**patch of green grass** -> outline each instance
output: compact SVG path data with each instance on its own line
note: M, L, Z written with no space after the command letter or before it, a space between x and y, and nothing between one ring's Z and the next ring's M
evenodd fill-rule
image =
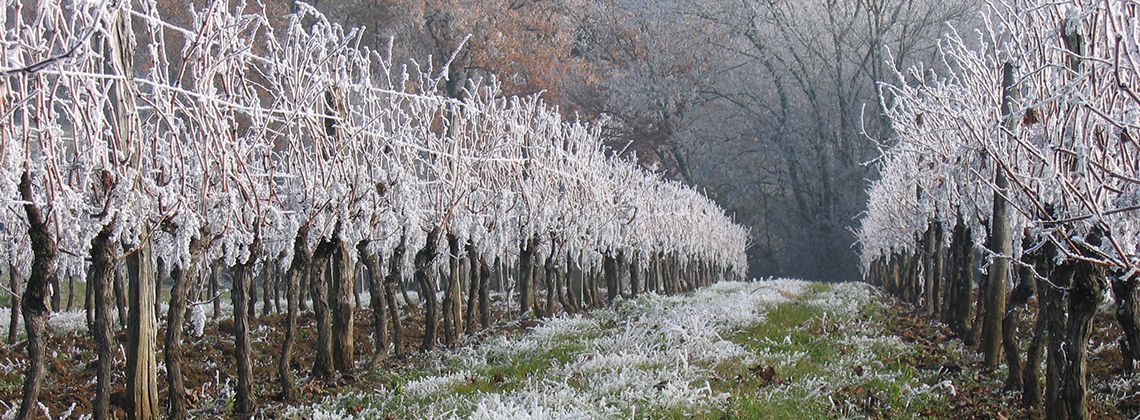
M899 346L885 342L875 342L862 349L853 348L842 340L851 332L842 330L852 319L836 325L837 319L818 306L808 303L817 295L832 290L832 284L813 283L806 286L807 291L791 301L768 306L763 321L735 331L730 339L762 357L758 366L727 363L712 368L716 378L709 383L713 391L730 395L726 404L701 413L680 407L648 414L648 418L687 419L819 419L860 417L883 418L910 418L919 413L940 417L948 415L949 406L942 395L924 388L944 379L929 371L916 370L911 364L922 357L919 346ZM885 323L896 322L899 315L896 309L871 301L862 307L854 322ZM861 360L876 360L876 366L856 366L850 351L870 352ZM774 365L775 379L764 378L763 370ZM814 388L815 384L824 384L822 388Z
M823 293L831 290L833 286L831 283L808 283L806 287L807 290L814 293Z

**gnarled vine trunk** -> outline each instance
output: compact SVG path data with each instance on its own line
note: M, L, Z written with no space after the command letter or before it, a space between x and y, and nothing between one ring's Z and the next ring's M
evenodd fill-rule
M435 227L428 235L424 248L417 252L414 262L414 277L420 288L420 295L424 303L425 321L425 330L421 349L425 351L434 350L436 343L436 336L438 328L438 300L436 294L438 288L431 271L432 263L437 255L440 227Z
M349 244L343 241L339 241L335 252L334 273L332 280L332 295L330 301L332 313L332 336L333 364L337 372L347 377L353 377L355 373L354 342L355 264L351 258L352 249Z
M249 302L248 296L253 274L253 269L256 264L260 248L256 239L250 246L250 252L247 262L239 263L232 267L233 277L233 287L231 291L231 296L233 304L234 332L234 349L236 361L237 381L233 410L237 416L254 414L256 400L252 389L253 379L249 318L247 306Z
M186 390L181 369L183 324L187 306L188 292L191 281L197 277L197 267L199 259L204 249L204 245L208 232L203 229L198 238L192 239L189 245L190 258L185 267L175 266L172 271L173 283L170 290L170 297L165 335L164 360L167 368L168 400L168 419L173 420L185 420L189 418Z
M309 281L310 290L317 334L316 353L312 369L312 374L315 378L326 381L332 379L334 372L333 362L332 327L332 322L329 302L327 273L331 256L337 247L336 242L322 241L314 252L311 260L314 270Z
M311 258L306 247L307 235L309 229L308 225L302 225L299 229L294 242L294 252L292 261L286 275L286 305L287 309L286 328L282 345L282 352L278 362L278 374L282 389L282 398L288 402L294 401L298 398L296 383L291 369L292 359L292 352L298 327L298 322L301 280L308 275L311 264Z
M24 170L19 186L28 223L28 234L31 240L33 255L32 269L27 283L20 308L24 320L27 337L26 346L29 363L25 376L22 401L16 419L23 420L30 418L35 409L46 372L46 352L47 324L52 293L51 285L56 277L59 248L58 243L53 236L43 215L35 202L31 189L31 179L30 170Z

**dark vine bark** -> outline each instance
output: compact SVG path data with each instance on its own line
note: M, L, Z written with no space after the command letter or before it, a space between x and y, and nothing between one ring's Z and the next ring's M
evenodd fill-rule
M292 355L298 324L301 279L308 275L311 264L311 259L306 246L308 225L302 225L298 231L294 244L293 258L286 275L286 305L287 309L286 328L282 345L282 352L278 362L278 375L282 390L282 399L288 402L297 401L298 393L295 379L291 368L292 362Z
M235 337L234 347L238 379L237 384L233 410L235 415L244 416L254 414L256 401L252 388L253 376L251 354L249 316L247 306L249 302L248 296L254 268L260 251L259 243L255 240L250 246L250 254L246 262L237 264L232 268L233 276L233 288L230 293L233 302Z
M1044 412L1046 420L1058 420L1066 418L1068 412L1067 401L1063 396L1061 391L1063 374L1066 364L1063 347L1065 342L1068 319L1067 313L1068 305L1068 295L1066 291L1072 284L1075 271L1075 264L1069 263L1057 266L1049 277L1051 286L1046 287L1046 298L1042 305L1043 310L1038 316L1046 318L1047 344L1046 377Z
M517 284L520 302L519 305L519 316L523 316L528 312L533 310L536 300L534 286L535 255L539 239L536 236L527 240L521 249L519 260L519 274Z
M476 313L479 303L479 297L480 281L479 270L482 265L476 249L469 241L465 246L467 258L465 259L468 288L464 318L465 324L464 328L467 334L472 334L476 332Z
M1016 331L1021 319L1021 314L1028 301L1036 292L1036 283L1031 271L1027 267L1023 267L1018 270L1018 283L1010 294L1003 319L1002 334L1003 332L1002 343L1008 371L1005 389L1010 390L1020 390L1024 389L1023 374L1023 368Z
M606 253L603 258L603 270L605 282L607 303L612 304L617 297L619 292L618 285L617 261L612 253Z
M113 297L112 293L115 262L110 238L115 222L111 222L92 240L90 254L92 262L87 283L93 292L94 320L92 332L95 340L97 359L96 392L92 416L97 420L109 419L109 405L112 375L111 370L113 359L112 351L115 347L113 331L112 308Z
M173 420L185 420L189 418L188 405L181 368L182 358L182 341L184 318L187 307L187 293L191 283L197 276L197 269L198 261L204 249L204 243L208 234L207 230L201 230L198 238L192 239L189 245L190 260L185 267L175 266L171 272L173 281L170 291L170 297L165 335L164 360L167 368L168 400L168 419Z
M1140 297L1138 283L1140 283L1140 276L1135 274L1128 276L1124 273L1116 273L1112 278L1111 284L1116 303L1116 317L1122 328L1124 334L1120 339L1122 358L1122 367L1125 375L1131 375L1135 370L1135 362L1140 360Z
M22 312L21 307L21 299L20 292L21 280L17 274L14 264L9 263L9 286L11 294L11 305L9 325L9 332L7 340L9 344L15 344L18 338L18 334L19 320Z
M366 277L370 295L369 301L372 311L372 317L374 332L374 343L373 354L369 362L369 368L374 369L383 364L386 359L390 342L387 325L388 314L381 268L382 264L381 259L376 252L368 250L368 241L362 241L357 247L359 254L363 260L366 271Z
M1091 335L1093 320L1107 286L1106 268L1102 265L1083 260L1072 263L1076 265L1068 303L1069 319L1065 334L1065 368L1062 372L1061 394L1065 400L1070 420L1088 420L1090 416L1087 403L1087 372L1088 343ZM1100 247L1102 234L1097 228L1086 237L1086 242L1093 247ZM1087 257L1095 257L1095 251L1078 244L1082 254Z
M402 282L401 271L403 256L406 251L405 242L407 237L402 237L400 243L393 251L389 261L389 272L384 279L384 298L387 304L392 326L392 330L391 339L394 344L394 350L397 356L404 356L406 353L403 337L403 328L400 316L398 303L396 299L397 287Z
M156 355L157 343L157 322L154 309L155 288L157 283L158 272L154 264L152 247L149 237L149 229L144 229L142 242L136 250L127 256L127 264L129 275L129 318L127 324L126 373L128 402L127 419L132 420L144 420L157 419L159 410L158 404L157 367Z
M479 269L479 302L480 324L483 330L489 329L491 324L491 315L489 294L491 271L489 267L484 261L480 260Z
M428 351L435 349L438 326L439 307L436 292L438 288L431 271L432 263L438 254L438 243L441 230L437 227L428 233L427 241L423 249L417 252L414 262L414 277L420 289L420 295L424 303L425 321L425 330L421 350Z
M442 315L443 319L444 341L447 346L451 346L456 343L461 323L461 311L460 306L462 301L461 290L461 261L458 240L453 234L447 234L446 238L448 245L448 270L446 278L447 282L444 286L444 295Z
M332 379L334 372L333 362L332 327L332 319L329 302L328 283L327 275L330 259L337 247L336 243L323 240L317 247L312 256L312 263L314 271L309 281L309 286L317 333L316 353L312 369L312 374L314 378L327 381Z
M19 186L28 223L28 234L31 240L33 255L32 266L20 307L27 335L26 348L30 364L25 372L22 401L16 419L23 420L30 418L35 408L46 372L46 338L48 334L47 324L52 294L51 286L56 276L59 250L57 241L53 236L43 215L36 205L31 188L31 177L29 169L24 171Z
M330 303L332 314L332 335L333 365L337 372L347 378L353 378L355 374L354 318L355 274L355 264L352 260L351 255L352 249L348 243L339 240L335 253L334 270Z

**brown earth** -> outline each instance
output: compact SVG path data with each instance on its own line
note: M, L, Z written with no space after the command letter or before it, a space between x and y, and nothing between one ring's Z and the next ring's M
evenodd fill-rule
M955 339L948 328L929 320L917 310L905 304L889 303L890 314L881 324L885 331L924 348L921 357L899 361L920 370L932 370L948 376L970 371L973 381L956 381L957 395L951 398L955 419L1041 419L1041 412L1019 410L1020 396L1003 390L1001 379L986 371L969 355L949 354L947 344ZM188 337L184 343L183 369L194 418L229 418L228 401L222 394L223 384L234 384L232 321L223 320L219 323L208 321L203 337ZM49 340L48 374L40 399L55 419L72 406L71 418L91 412L95 388L95 353L93 340L83 334L52 335ZM276 362L280 355L281 332L284 328L284 315L259 316L251 323L255 382L254 390L259 406L256 418L277 418L285 408L277 381ZM339 377L327 384L309 380L315 335L311 313L300 318L300 329L294 352L293 368L302 393L298 404L315 403L327 396L347 391L376 389L386 384L389 379L381 370L369 371L362 367L355 377ZM1094 333L1090 348L1103 348L1090 356L1090 387L1095 393L1111 381L1118 381L1122 373L1119 346L1103 344L1115 343L1121 333L1111 311L1103 311L1095 318ZM19 403L23 378L22 366L26 365L23 342L0 345L0 400L9 406ZM389 367L422 364L427 356L417 351L422 340L422 316L413 309L405 307L403 321L405 328L405 347L412 353L402 356L390 355L386 362ZM1140 413L1140 395L1116 401L1094 396L1090 405L1095 419L1131 418ZM358 366L366 366L372 352L371 310L363 309L356 313L356 355ZM112 395L113 417L124 418L123 377L125 362L120 351L114 366L116 395ZM518 333L536 325L535 321L497 324L493 329L465 339L463 344L468 345L493 334ZM159 367L159 401L166 400L165 368ZM1019 330L1027 335L1032 326L1026 320ZM868 407L869 418L879 418L872 407ZM125 342L125 334L120 332L118 342ZM158 343L161 347L163 334L160 330ZM851 390L852 397L858 397L858 390ZM36 411L34 418L46 418ZM1140 391L1138 386L1128 394Z
M223 384L236 386L232 319L224 319L219 322L207 321L203 337L187 337L184 342L183 374L193 418L229 418L227 401L221 397ZM55 419L70 408L72 418L92 412L95 389L96 359L94 341L83 333L50 336L47 347L54 350L48 360L48 373L40 399ZM371 310L357 310L355 320L356 356L359 373L352 377L339 377L328 383L318 383L308 378L314 352L315 336L312 314L307 313L300 317L298 339L295 344L292 365L301 393L299 404L319 402L323 397L351 389L375 389L386 383L388 376L365 370L373 350ZM254 391L259 405L258 418L275 418L286 407L281 399L276 364L280 356L285 314L257 317L251 324L252 356L254 368ZM0 343L0 366L12 364L8 360L20 360L20 369L0 369L0 400L9 405L18 405L22 395L23 367L27 364L23 341L12 345ZM389 355L386 365L393 366L421 363L424 356L418 351L423 337L422 316L406 307L403 319L405 348L411 353L403 356ZM111 399L113 418L125 418L124 378L125 357L120 351L112 369L116 378ZM158 381L160 402L165 402L168 390L161 355ZM120 344L126 342L125 330L120 329L117 339ZM159 353L163 344L164 330L160 329L158 336ZM488 336L488 332L465 339L469 342ZM34 418L45 418L41 411L35 411ZM269 326L268 332L257 328Z
M895 302L890 309L898 314L882 324L885 331L900 337L906 342L919 344L925 350L920 360L903 361L916 369L933 370L937 372L956 374L964 370L972 375L972 383L956 382L958 395L952 397L954 419L1039 419L1044 417L1041 409L1021 410L1021 394L1003 390L1004 378L982 368L980 358L970 355L948 354L944 345L950 340L957 340L949 328L940 323L928 319L921 310ZM1122 368L1120 348L1115 344L1122 333L1112 308L1099 312L1094 320L1093 335L1090 342L1089 372L1090 410L1092 419L1131 419L1140 413L1140 395L1114 402L1104 395L1095 394L1109 382L1121 380ZM1023 350L1031 338L1034 318L1023 316L1018 335ZM1140 393L1140 386L1131 390ZM1095 352L1090 350L1098 348L1102 350ZM1044 368L1040 374L1044 378Z

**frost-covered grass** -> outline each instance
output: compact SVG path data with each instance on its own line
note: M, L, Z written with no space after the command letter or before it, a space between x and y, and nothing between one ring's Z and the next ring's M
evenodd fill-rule
M86 322L86 314L82 307L82 288L85 283L78 283L77 297L80 301L78 310L53 312L49 316L49 325L54 333L64 335L73 333L86 334L88 330ZM214 308L212 300L191 305L191 315L189 319L195 336L200 336L204 330L206 318L214 318ZM0 307L0 338L7 338L10 325L11 310L9 297L7 302L0 298L0 305L10 305ZM225 319L232 318L233 310L232 300L227 290L218 297L220 301L218 319ZM160 322L164 322L169 305L169 289L164 289L162 299L159 303L160 317ZM361 308L370 308L370 294L366 291L361 291ZM17 332L18 339L22 340L26 336L22 317ZM263 313L264 302L260 297L253 306L258 314ZM419 304L419 298L415 291L409 291L408 295L415 304ZM403 294L398 294L396 298L399 305L405 305ZM118 312L113 310L111 314L114 323L118 323ZM286 304L283 298L277 304L283 311ZM311 308L312 300L306 300L306 304ZM439 299L443 300L441 292Z
M55 334L64 335L74 333L86 333L87 329L86 320L86 313L82 310L68 311L54 312L49 315L49 326ZM11 307L0 307L0 337L7 337L10 325ZM21 317L17 332L19 339L25 338L24 321Z
M919 349L894 337L883 336L876 322L866 322L879 308L868 285L856 283L830 285L791 280L772 280L753 283L721 283L685 296L670 297L651 295L618 302L610 309L553 318L526 333L492 338L476 345L442 354L426 367L402 368L390 373L389 385L370 393L360 392L335 396L318 405L290 408L286 416L310 416L315 419L361 418L492 419L718 418L849 418L874 413L896 415L941 409L954 383L918 374L902 361ZM766 378L763 371L770 366L776 375Z

